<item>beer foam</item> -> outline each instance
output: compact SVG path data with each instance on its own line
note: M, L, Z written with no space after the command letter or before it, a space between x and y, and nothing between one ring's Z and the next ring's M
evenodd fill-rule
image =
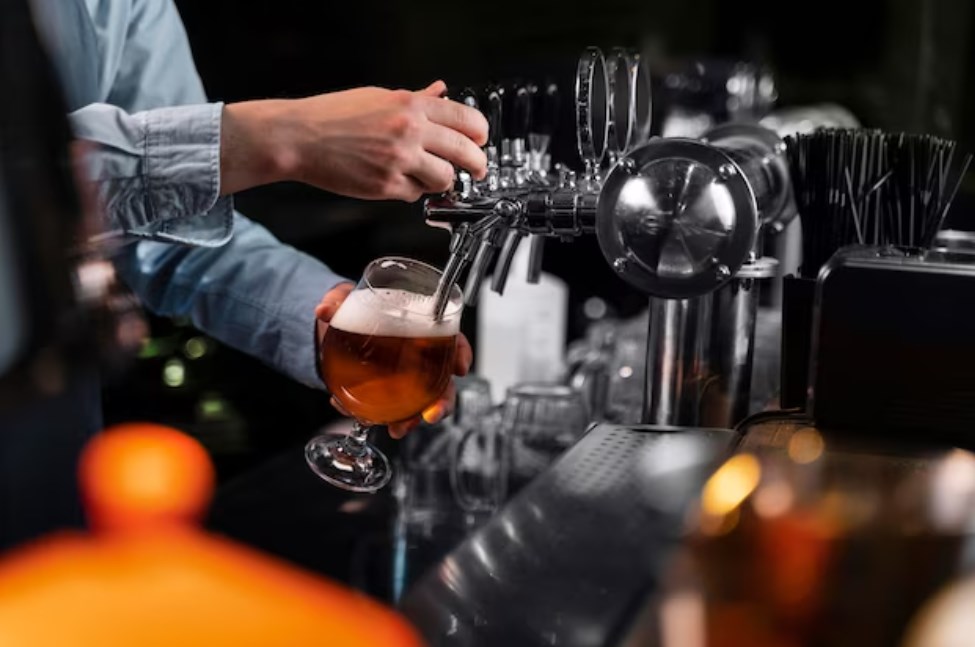
M456 312L457 303L448 303L447 312L442 321L433 321L435 297L395 289L362 289L351 292L331 321L330 326L351 333L397 337L440 337L456 335L459 331L460 317Z

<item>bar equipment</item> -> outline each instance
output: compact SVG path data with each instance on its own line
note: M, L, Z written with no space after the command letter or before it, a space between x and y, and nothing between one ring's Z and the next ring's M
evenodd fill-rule
M734 434L727 431L679 428L635 429L598 424L486 523L418 581L404 597L399 607L432 645L616 645L657 580L667 556L678 541L683 509L716 462L721 461Z
M798 275L783 280L782 407L805 407L809 383L816 279L832 256L846 246L865 246L889 248L881 255L889 259L907 252L919 259L934 257L921 251L938 245L937 237L972 156L956 154L956 143L936 137L866 130L830 130L786 138L789 167L802 228L802 261ZM902 269L924 271L924 262L904 264ZM864 300L876 297L869 284L863 284ZM908 295L891 292L886 295L904 304Z
M964 447L973 447L972 430L975 417L975 346L972 340L970 323L975 315L975 266L969 254L958 255L936 251L906 251L888 247L852 247L839 252L823 267L815 286L808 410L819 427L866 436L948 442Z
M524 383L508 388L504 403L496 410L488 413L462 432L455 446L452 464L452 481L458 503L468 512L494 512L508 499L529 483L556 460L586 432L590 418L581 393L565 385ZM475 487L471 487L470 473L474 468L472 459L476 459L480 476Z
M775 78L768 68L754 62L714 59L691 59L676 61L656 60L659 72L654 79L654 91L658 108L655 112L656 130L664 137L698 138L716 125L731 122L758 123L773 107L778 97Z
M634 127L625 147L620 142L618 105L644 105L621 97L638 95L641 61L613 52L609 75L605 58L598 48L588 48L579 61L576 78L576 139L583 166L581 177L559 164L547 183L506 184L491 178L450 194L428 200L424 208L428 224L451 230L450 257L441 290L443 295L473 258L466 294L469 303L478 290L493 255L501 249L491 288L502 292L513 253L526 234L564 239L595 233L606 260L620 278L651 297L644 423L694 425L702 421L726 427L746 415L758 281L774 275L774 261L757 258L760 229L775 225L789 201L790 186L782 141L772 132L755 125L730 125L713 129L701 139L645 139L646 127ZM638 69L621 84L620 65ZM606 150L618 146L612 166L605 165ZM647 117L636 114L625 123L642 124Z

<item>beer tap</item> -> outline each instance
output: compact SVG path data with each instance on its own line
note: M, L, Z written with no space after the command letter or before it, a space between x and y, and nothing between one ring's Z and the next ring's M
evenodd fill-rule
M504 87L494 84L487 87L485 94L485 114L489 127L489 139L485 152L487 157L488 173L484 183L484 187L488 193L496 193L502 189L502 153L503 147Z
M537 86L532 85L533 119L528 138L529 142L530 176L531 183L537 186L549 186L550 155L549 148L556 131L560 109L558 85L549 82L542 93ZM530 237L530 251L527 281L537 285L541 276L545 238L533 233Z
M462 199L467 199L474 195L477 189L469 172L463 169L457 169L457 180L455 184L455 190ZM476 93L471 88L464 88L458 97L459 101L469 107L479 111L479 104Z
M644 422L692 425L704 420L729 427L747 406L756 294L751 285L774 272L774 263L755 257L761 228L775 223L787 205L791 189L781 140L772 132L757 126L735 124L714 129L701 139L648 139L650 100L639 96L641 85L649 89L645 68L637 55L616 50L609 68L599 48L589 48L578 62L575 90L576 142L584 168L580 177L565 163L554 166L554 173L540 173L540 157L550 143L533 120L528 130L530 172L525 183L513 173L516 148L512 142L525 132L516 128L498 160L504 181L482 183L480 192L465 199L456 192L427 200L425 208L427 223L451 230L451 256L444 283L455 281L472 256L475 264L467 281L469 303L473 301L493 257L499 257L491 286L502 293L516 250L526 235L531 237L530 273L536 278L540 271L543 239L552 236L564 240L595 233L606 261L619 277L649 296L651 326L648 336ZM493 92L495 110L489 109L489 122L500 123L501 91ZM512 96L538 99L540 93L529 88ZM612 152L612 166L602 166L608 149ZM500 132L492 131L492 142L505 141ZM513 99L512 116L523 107ZM709 348L707 358L695 353Z

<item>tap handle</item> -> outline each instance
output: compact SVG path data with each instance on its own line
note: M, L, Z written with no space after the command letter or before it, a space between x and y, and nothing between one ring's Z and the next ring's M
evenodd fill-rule
M462 90L458 97L458 101L468 106L477 110L480 110L479 102L475 91L468 87Z
M536 165L539 171L547 171L543 158L549 151L552 138L557 128L560 110L558 87L554 82L548 82L543 89L534 84L529 88L532 95L532 109L530 131L528 138L529 151L537 158Z
M506 236L499 260L494 272L492 283L492 289L499 294L503 294L512 262L515 254L521 241L524 236L524 232L517 227L513 227L506 232Z
M559 124L561 103L558 85L552 81L548 81L541 87L532 85L533 102L531 132L539 134L551 136L555 134Z
M504 114L503 104L504 90L500 85L490 85L486 91L486 115L489 125L489 145L500 151L501 147L501 143L504 136L502 122Z
M529 84L517 84L514 89L512 101L512 119L511 128L507 135L514 139L527 139L532 121L532 96Z

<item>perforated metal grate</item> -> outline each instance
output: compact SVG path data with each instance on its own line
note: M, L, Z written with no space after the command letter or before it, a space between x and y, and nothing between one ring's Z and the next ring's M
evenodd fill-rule
M684 506L698 490L709 469L731 443L729 431L597 426L492 520L423 579L405 598L403 608L432 645L603 645L623 627L658 575L658 565L677 540Z

